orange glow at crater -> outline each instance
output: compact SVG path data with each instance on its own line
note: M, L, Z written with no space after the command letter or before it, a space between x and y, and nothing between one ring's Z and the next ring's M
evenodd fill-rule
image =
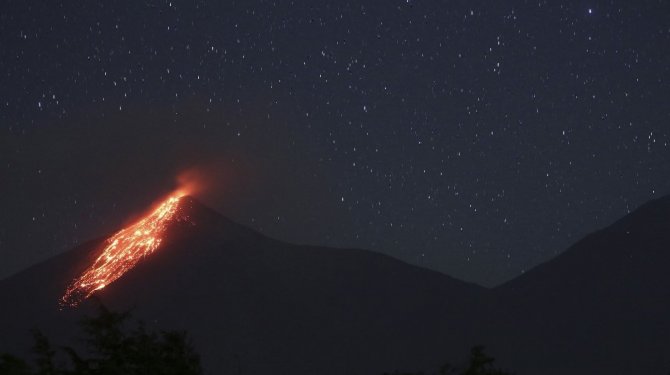
M96 291L102 289L119 278L137 264L140 260L154 252L161 245L167 225L175 218L180 200L187 193L185 189L181 189L174 193L160 204L152 211L137 222L119 231L108 239L102 252L91 266L86 269L83 274L72 282L61 299L61 306L76 306L84 299L88 298Z

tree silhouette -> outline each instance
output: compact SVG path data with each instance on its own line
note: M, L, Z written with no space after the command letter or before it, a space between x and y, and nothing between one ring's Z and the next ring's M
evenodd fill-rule
M513 373L506 372L493 366L495 359L484 353L484 347L479 345L473 347L471 350L471 355L468 363L468 367L460 371L455 367L448 363L446 363L440 367L438 374L442 375L513 375ZM385 373L382 375L424 375L424 372L408 373L402 373L397 371L393 373Z
M57 375L58 373L54 363L54 358L56 354L56 351L52 349L49 341L47 337L37 330L33 330L33 336L34 342L33 351L35 354L35 364L37 368L36 374L43 375Z
M97 316L83 319L80 324L85 336L85 351L91 357L85 358L73 347L62 347L62 351L69 360L66 365L56 364L57 351L53 349L47 337L38 331L33 332L34 343L33 350L35 357L34 366L30 366L23 359L7 354L0 356L0 374L15 375L198 375L202 373L198 356L189 342L184 332L174 331L163 331L158 333L147 330L146 326L141 322L129 334L125 326L130 314L111 312L100 303Z
M464 370L461 374L464 375L511 375L511 374L501 370L493 367L495 360L493 357L490 357L484 353L484 347L480 345L478 346L474 346L471 350L471 355L468 368Z
M7 354L2 354L0 357L0 374L7 375L27 375L32 374L29 367L25 361L17 357Z

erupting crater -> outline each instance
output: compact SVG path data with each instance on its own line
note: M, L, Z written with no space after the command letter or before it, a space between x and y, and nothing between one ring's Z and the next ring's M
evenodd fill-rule
M75 307L82 301L90 296L96 291L102 289L119 278L137 264L140 260L154 252L160 245L164 237L166 228L170 222L174 220L177 213L180 200L187 194L178 190L162 202L152 211L137 222L119 231L106 240L104 248L93 264L86 269L83 274L74 280L67 289L60 301L61 306Z

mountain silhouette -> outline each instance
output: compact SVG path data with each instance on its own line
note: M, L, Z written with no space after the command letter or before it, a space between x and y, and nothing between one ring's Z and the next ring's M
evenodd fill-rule
M499 323L502 335L513 335L524 349L524 353L501 343L498 353L518 364L518 369L528 369L523 373L535 373L548 367L552 367L550 374L583 373L634 374L669 373L670 364L670 195L647 203L608 227L588 235L555 258L495 289L496 305L501 306Z
M115 282L96 294L110 308L118 310L133 309L133 314L158 327L187 330L201 355L205 369L210 373L322 373L376 373L389 370L439 364L446 352L467 350L460 343L467 333L465 327L455 327L448 337L432 337L433 322L443 319L447 322L466 320L479 302L485 289L369 251L291 245L268 238L221 216L190 197L182 198L181 211L188 219L172 223L161 248ZM13 302L0 312L0 337L12 337L0 350L15 350L29 347L27 330L34 325L55 337L67 338L73 330L74 322L93 308L91 303L84 303L77 309L59 310L58 301L68 284L85 269L97 255L103 240L96 240L26 270L0 283L0 300ZM413 353L405 351L411 344Z
M488 289L370 251L294 245L271 239L229 220L187 196L179 205L185 219L171 223L161 249L95 295L111 309L130 310L151 327L188 330L200 355L207 374L263 374L267 373L320 374L379 374L385 371L435 369L446 359L465 359L472 344L486 344L502 366L524 374L611 374L666 373L670 368L670 274L666 271L670 262L670 197L652 201L607 228L587 236L554 259L497 288ZM68 284L96 258L104 239L89 242L0 282L0 350L21 354L30 348L29 328L38 327L57 342L76 342L74 322L93 311L95 303L88 300L76 309L59 309L58 301Z

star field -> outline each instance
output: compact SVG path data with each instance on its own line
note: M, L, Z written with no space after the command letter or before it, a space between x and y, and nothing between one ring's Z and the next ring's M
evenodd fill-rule
M665 1L479 1L457 2L391 1L328 2L268 1L220 2L208 1L117 1L94 3L8 1L0 11L0 157L2 208L0 219L0 276L5 276L85 240L109 233L173 186L176 174L191 167L216 177L215 187L200 199L235 220L271 236L293 242L370 249L484 285L497 285L560 253L585 234L609 224L647 200L670 193L670 52L670 9Z

